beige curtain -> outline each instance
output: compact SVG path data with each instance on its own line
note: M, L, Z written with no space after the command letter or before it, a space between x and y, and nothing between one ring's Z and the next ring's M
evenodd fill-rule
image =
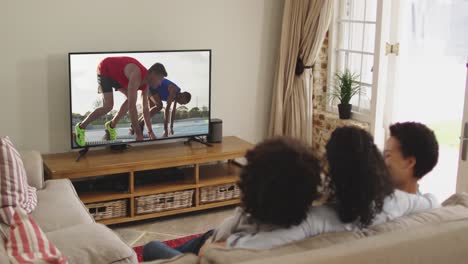
M286 135L301 139L310 144L312 140L312 108L313 84L312 69L305 69L301 75L295 75L296 64L299 57L305 66L312 66L315 62L329 27L332 15L333 5L333 0L285 0L279 57L275 78L270 120L269 135L271 136Z

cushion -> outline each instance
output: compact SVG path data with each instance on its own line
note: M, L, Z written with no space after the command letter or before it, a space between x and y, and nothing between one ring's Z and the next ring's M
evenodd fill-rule
M29 185L34 187L39 190L44 188L44 174L43 161L41 155L38 151L34 151L28 150L30 151L19 151L23 161Z
M46 233L52 231L81 224L94 223L94 219L89 213L87 209L78 197L72 183L67 179L61 179L59 180L50 180L46 181L46 188L37 192L38 202L37 207L31 214L37 222Z
M326 233L300 241L267 250L236 249L217 248L213 247L206 250L205 254L201 256L201 263L205 264L224 263L237 263L249 260L260 259L269 257L285 255L295 253L327 247L339 243L344 243L342 242L357 240L364 237L363 233L359 231L353 232L346 232Z
M60 230L58 230L47 233L49 238L67 258L70 264L95 263L103 264L112 263L138 263L136 253L128 246L111 230L102 224L93 223L91 224L87 224L77 225Z
M34 220L26 212L21 209L15 211L13 217L13 221L10 226L10 229L6 244L6 249L11 263L46 263L63 264L67 263L66 259L58 249L50 242Z
M35 188L28 185L26 173L22 160L18 151L17 151L8 137L0 137L0 222L11 224L15 210L15 206L24 209L28 214L35 208L37 203L36 190Z
M458 193L454 194L442 203L443 206L460 205L464 206L468 208L468 193L464 192L460 192L462 193Z
M388 264L397 264L406 263L417 264L440 263L455 264L466 263L468 258L468 252L467 248L468 242L468 221L464 220L440 224L430 224L412 229L408 230L402 230L358 240L340 244L318 250L312 250L278 257L245 262L243 264L258 264L262 263L277 264L291 263L298 264L373 264L377 263Z

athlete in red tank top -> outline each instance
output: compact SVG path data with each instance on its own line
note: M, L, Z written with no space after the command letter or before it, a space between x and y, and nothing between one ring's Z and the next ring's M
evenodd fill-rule
M128 98L121 106L116 116L110 121L105 124L107 139L113 141L117 139L117 131L115 127L121 118L128 112L131 118L132 126L137 128L135 131L137 141L143 140L143 135L142 130L138 125L138 114L136 106L138 90L142 91L143 114L149 135L151 139L157 138L153 132L152 127L148 101L149 93L147 87L149 85L157 87L167 73L161 71L159 62L155 64L148 70L136 59L129 57L107 57L99 63L97 71L98 83L98 93L101 93L103 97L103 106L95 109L81 122L75 126L75 140L78 146L86 147L85 131L86 127L92 122L111 111L113 108L113 89L121 92Z
M116 81L120 84L122 88L127 89L129 80L125 74L124 70L127 65L131 63L136 65L140 70L142 79L146 77L147 70L139 61L133 58L129 57L108 57L101 61L101 62L98 66L98 74L112 79ZM147 85L143 84L137 89L142 90L146 89Z

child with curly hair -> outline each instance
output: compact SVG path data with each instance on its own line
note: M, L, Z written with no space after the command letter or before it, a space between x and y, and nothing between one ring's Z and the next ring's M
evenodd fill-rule
M258 232L269 232L279 228L289 228L300 223L305 219L313 201L320 197L318 189L321 183L319 162L307 146L299 141L287 138L274 138L260 143L246 154L247 164L242 170L238 184L241 191L241 206L236 209L233 216L226 219L218 228L209 231L202 236L194 239L175 249L170 248L158 241L153 241L144 246L143 257L145 261L170 258L183 253L190 253L199 254L201 247L206 243L208 247L212 243L229 247L236 247L236 238L248 234L254 234ZM269 247L269 241L263 241L263 247Z

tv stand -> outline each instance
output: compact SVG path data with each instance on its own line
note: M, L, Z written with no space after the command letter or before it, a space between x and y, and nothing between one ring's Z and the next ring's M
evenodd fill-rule
M79 162L81 158L85 156L88 152L89 151L89 147L87 146L83 149L82 149L78 152L79 154L75 161L78 162Z
M43 155L44 168L46 179L70 179L75 186L78 195L81 200L88 208L98 222L106 225L135 221L210 209L218 207L238 205L240 201L240 195L233 186L237 183L241 168L234 160L240 158L254 145L236 137L224 137L221 143L212 143L213 147L206 147L196 144L183 144L179 141L170 142L163 144L134 146L118 154L112 153L107 149L97 149L89 152L82 162L75 162L76 152L72 152ZM162 202L172 207L155 208L141 203L144 199L152 201L156 204ZM183 196L177 196L177 203L169 203L176 193ZM161 171L177 171L173 173L160 175ZM81 188L86 185L96 187L91 189ZM106 215L106 218L99 218L99 214ZM184 200L192 203L183 205ZM145 211L148 207L152 212ZM181 175L176 172L182 171Z
M209 147L213 147L213 145L211 144L199 137L191 137L186 141L185 140L184 144L190 144L192 141L197 142L201 144L203 144Z

